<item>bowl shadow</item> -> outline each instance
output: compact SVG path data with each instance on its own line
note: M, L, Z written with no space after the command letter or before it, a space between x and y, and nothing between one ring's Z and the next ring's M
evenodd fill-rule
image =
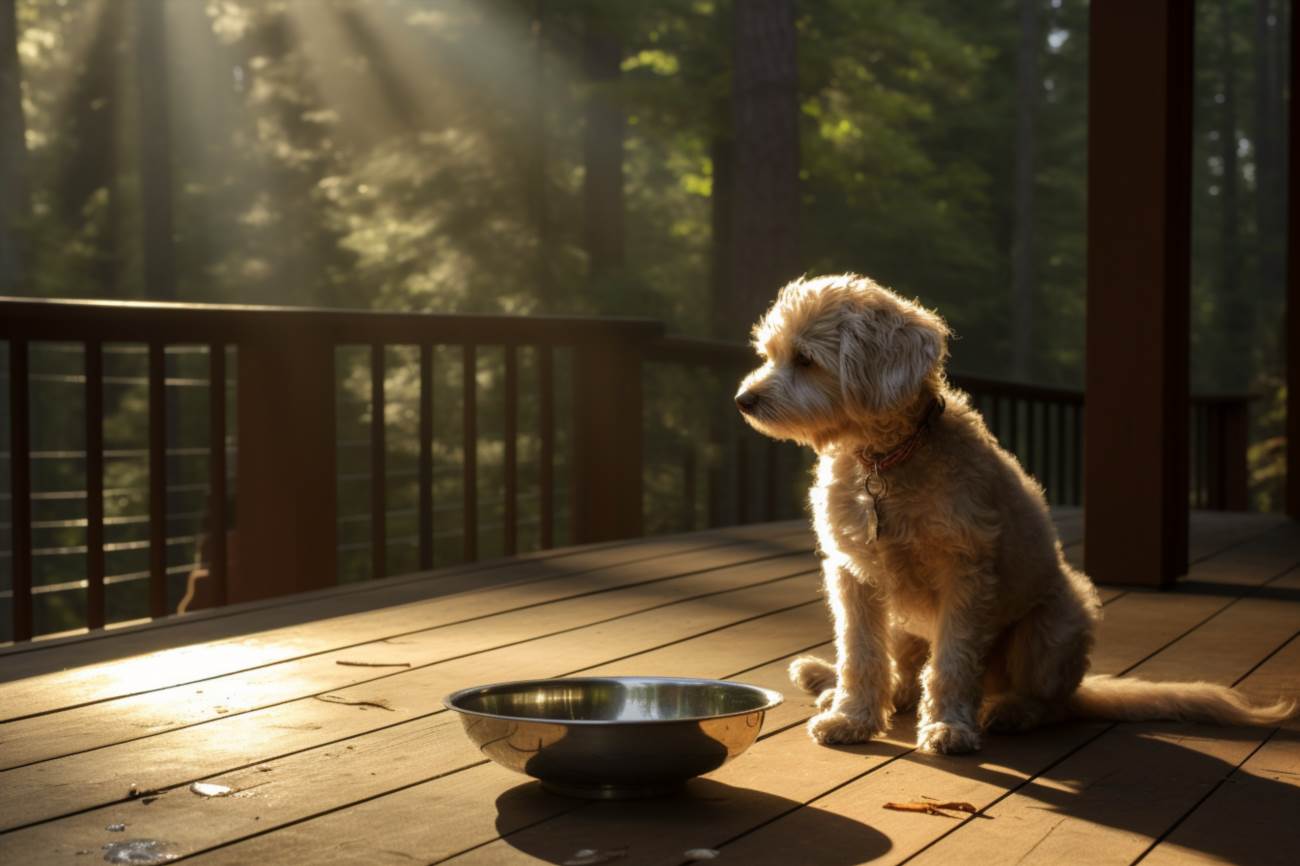
M825 866L846 866L880 857L892 848L888 837L867 825L796 801L756 790L732 786L707 779L693 779L678 794L642 800L560 802L537 782L522 783L497 798L497 828L503 843L539 860L553 864L642 863L686 863L686 852L693 849L718 849L735 837L786 814L799 811L800 835L814 845L817 839L836 839L835 849L844 855L817 861ZM563 813L535 824L537 814L549 808Z

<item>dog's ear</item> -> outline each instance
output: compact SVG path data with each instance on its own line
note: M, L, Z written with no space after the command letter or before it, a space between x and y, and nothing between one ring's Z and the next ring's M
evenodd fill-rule
M885 411L915 394L936 365L945 357L949 330L941 318L918 305L909 304L906 308L895 310L864 310L846 317L841 323L839 360L841 389L846 403L871 412Z

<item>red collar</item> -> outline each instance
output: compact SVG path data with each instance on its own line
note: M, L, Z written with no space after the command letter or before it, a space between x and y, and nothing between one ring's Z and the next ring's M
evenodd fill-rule
M885 454L875 453L868 453L863 449L856 450L855 456L868 472L869 476L876 476L905 461L911 456L919 445L925 432L929 429L934 419L943 413L946 407L943 397L935 397L930 402L917 429L897 447Z

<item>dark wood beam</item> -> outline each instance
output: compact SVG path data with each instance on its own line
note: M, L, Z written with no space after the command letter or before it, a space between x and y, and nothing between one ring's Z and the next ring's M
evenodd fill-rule
M1193 4L1187 0L1152 0L1136 4L1120 0L1096 0L1091 4L1089 122L1087 342L1084 483L1086 539L1085 567L1094 580L1106 583L1164 585L1186 572L1188 539L1189 307Z
M1300 11L1300 0L1292 0L1290 11L1290 68L1289 129L1287 170L1287 275L1285 341L1286 347L1287 403L1286 424L1287 442L1286 507L1288 515L1294 518L1300 517L1300 170L1300 161L1294 157L1300 147L1300 67L1296 59L1300 54L1300 38L1296 24Z

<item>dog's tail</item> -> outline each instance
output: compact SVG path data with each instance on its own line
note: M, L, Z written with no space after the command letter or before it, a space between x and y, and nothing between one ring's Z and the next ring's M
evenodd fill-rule
M1296 700L1280 700L1271 704L1256 703L1236 689L1204 682L1153 682L1137 679L1106 676L1087 676L1069 699L1069 713L1072 717L1118 721L1145 721L1168 720L1201 722L1223 725L1262 725L1275 724L1292 717L1297 711Z

